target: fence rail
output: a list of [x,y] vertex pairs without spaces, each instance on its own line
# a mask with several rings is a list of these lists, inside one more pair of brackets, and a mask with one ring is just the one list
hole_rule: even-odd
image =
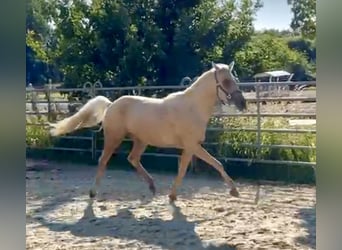
[[[261,104],[269,102],[316,102],[316,96],[306,96],[304,91],[280,90],[276,93],[279,96],[270,96],[264,97],[260,95],[261,91],[258,86],[278,86],[302,85],[315,86],[316,82],[250,82],[246,83],[238,83],[239,87],[250,86],[255,87],[255,92],[246,93],[246,100],[250,103],[255,103],[257,107],[255,112],[235,113],[215,112],[212,117],[220,118],[231,117],[231,118],[244,117],[251,117],[257,119],[255,128],[225,128],[209,126],[206,132],[256,132],[256,143],[241,143],[240,146],[258,149],[254,159],[225,157],[217,157],[224,161],[229,161],[268,164],[316,166],[316,162],[304,161],[293,161],[260,159],[260,151],[265,148],[274,149],[305,150],[316,150],[316,146],[298,145],[263,144],[261,140],[264,133],[304,134],[305,133],[316,134],[316,129],[280,128],[262,128],[262,119],[266,117],[299,118],[307,118],[316,119],[316,111],[312,112],[261,112]],[[187,86],[141,86],[119,87],[97,87],[88,83],[87,88],[33,89],[27,89],[27,94],[31,100],[26,102],[27,105],[31,104],[31,110],[26,111],[26,115],[33,116],[38,114],[42,116],[47,116],[47,121],[42,123],[26,122],[26,126],[48,126],[52,115],[66,114],[70,114],[68,108],[64,106],[65,112],[52,111],[53,107],[60,104],[68,105],[73,104],[81,105],[83,102],[79,101],[73,102],[61,99],[57,100],[53,100],[53,93],[80,92],[87,93],[91,97],[104,92],[112,92],[120,91],[121,94],[133,94],[128,91],[138,91],[134,94],[144,95],[143,91],[147,90],[164,91],[168,90],[173,91],[185,89]],[[95,160],[97,154],[103,150],[97,145],[98,137],[97,132],[93,131],[86,136],[69,135],[60,137],[61,139],[70,140],[81,140],[91,142],[88,148],[63,147],[55,146],[46,148],[47,150],[62,151],[73,151],[90,153]],[[177,154],[150,152],[145,152],[144,155],[149,155],[159,157],[178,157]],[[214,146],[228,146],[233,144],[226,142],[222,143],[205,141],[203,147]],[[38,93],[44,93],[47,100],[41,100]],[[46,110],[39,110],[38,105],[44,105]],[[293,96],[286,96],[280,95],[285,91],[285,95],[295,95]],[[129,138],[124,141],[130,141]]]

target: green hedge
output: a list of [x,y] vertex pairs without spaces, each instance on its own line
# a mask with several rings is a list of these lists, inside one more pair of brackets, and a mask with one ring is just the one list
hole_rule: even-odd
[[[218,146],[214,148],[210,148],[211,152],[218,156],[255,159],[257,156],[257,147],[242,146],[243,143],[251,143],[256,144],[257,140],[257,132],[241,131],[216,131],[214,132],[207,132],[207,141],[212,142],[219,142]],[[266,160],[276,160],[297,161],[316,162],[316,149],[297,149],[271,148],[265,147],[260,150],[259,158]],[[261,132],[261,144],[266,145],[297,145],[314,147],[316,144],[316,134],[310,133],[301,134],[303,133],[292,134],[277,133]],[[256,128],[257,120],[253,117],[241,117],[237,118],[233,117],[227,117],[223,118],[212,118],[211,123],[213,126],[227,129],[232,128],[236,129],[245,128]],[[288,120],[284,118],[262,118],[261,129],[280,129],[288,127]],[[227,145],[226,142],[228,142],[233,145]]]

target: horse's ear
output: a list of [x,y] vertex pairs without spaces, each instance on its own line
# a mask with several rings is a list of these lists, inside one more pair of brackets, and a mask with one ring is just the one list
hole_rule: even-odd
[[232,72],[234,67],[235,63],[233,60],[229,65],[229,69],[231,73]]
[[235,63],[233,60],[229,65],[229,68],[230,72],[233,72],[233,70]]
[[217,66],[218,65],[213,62],[211,62],[213,68],[216,68],[214,69],[219,70],[219,67]]

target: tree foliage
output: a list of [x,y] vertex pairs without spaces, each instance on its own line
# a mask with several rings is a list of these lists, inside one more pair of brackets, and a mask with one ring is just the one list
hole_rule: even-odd
[[95,0],[90,1],[78,0],[29,0],[28,5],[27,40],[28,58],[32,61],[39,61],[47,67],[53,66],[63,73],[65,87],[81,87],[86,81],[94,82],[98,80],[107,86],[179,84],[180,80],[185,76],[195,77],[209,67],[212,60],[229,63],[236,58],[238,71],[244,78],[261,70],[270,70],[274,68],[292,68],[299,64],[305,70],[310,60],[305,59],[310,52],[304,48],[304,44],[292,41],[291,47],[284,38],[290,36],[287,31],[276,35],[275,44],[271,44],[275,35],[255,32],[253,24],[256,13],[262,6],[260,0],[227,0],[222,2],[206,0]]
[[232,60],[232,55],[248,41],[254,31],[252,23],[255,13],[260,6],[259,2],[244,0],[239,4],[231,0],[227,1],[220,5],[208,0],[202,1],[195,0],[191,1],[170,0],[156,1],[147,0],[129,1],[121,1],[95,0],[89,6],[81,0],[76,0],[70,7],[63,3],[56,8],[60,10],[54,20],[56,24],[55,34],[58,40],[55,56],[55,62],[65,75],[65,84],[79,85],[87,81],[101,80],[105,85],[119,84],[124,85],[149,84],[177,84],[184,75],[190,75],[194,76],[206,68],[211,60],[227,61]]
[[294,31],[298,31],[305,37],[312,39],[315,37],[316,33],[316,0],[288,0],[288,4],[292,7],[291,8],[293,15],[293,17],[291,23],[291,27]]
[[244,49],[236,53],[235,57],[236,61],[236,68],[241,80],[251,80],[251,77],[257,72],[262,72],[274,70],[286,70],[290,72],[294,72],[297,78],[308,70],[309,66],[306,57],[300,52],[289,48],[286,40],[271,34],[262,34],[255,37],[244,47]]
[[50,49],[50,40],[53,34],[49,23],[52,20],[49,14],[51,11],[51,5],[47,2],[43,0],[28,0],[26,11],[26,52],[27,82],[42,83],[46,83],[49,78],[53,80],[59,80],[59,73],[53,65],[51,58],[48,54]]

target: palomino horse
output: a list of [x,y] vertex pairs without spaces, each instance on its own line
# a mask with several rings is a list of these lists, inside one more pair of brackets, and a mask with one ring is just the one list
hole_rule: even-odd
[[68,133],[81,128],[91,127],[101,123],[104,134],[104,147],[98,163],[98,167],[94,183],[89,192],[90,197],[94,198],[100,185],[100,181],[106,169],[107,164],[114,151],[121,143],[125,136],[129,136],[133,142],[133,147],[127,159],[136,169],[138,174],[148,183],[150,191],[155,195],[155,188],[153,179],[140,162],[141,156],[148,145],[167,148],[177,148],[182,150],[179,162],[178,174],[172,186],[169,196],[170,201],[176,200],[176,190],[180,186],[192,157],[194,155],[206,162],[218,171],[230,189],[230,194],[235,197],[239,197],[239,193],[234,182],[224,169],[222,164],[207,152],[201,145],[205,138],[206,127],[215,107],[217,100],[223,103],[234,104],[240,112],[246,109],[246,101],[238,87],[232,74],[234,62],[229,65],[212,63],[213,68],[205,72],[192,84],[183,91],[172,93],[163,98],[153,98],[138,96],[122,96],[112,102],[104,96],[97,96],[90,100],[75,114],[55,124],[51,124],[52,128],[50,132],[52,136],[56,136]]

